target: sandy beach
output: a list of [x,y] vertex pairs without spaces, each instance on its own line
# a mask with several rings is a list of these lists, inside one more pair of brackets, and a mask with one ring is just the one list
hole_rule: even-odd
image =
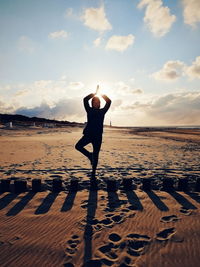
[[[167,129],[125,128],[105,128],[97,173],[98,185],[98,190],[90,188],[90,162],[74,149],[75,144],[82,134],[82,129],[77,127],[45,129],[36,127],[31,129],[0,129],[0,169],[1,179],[11,179],[10,192],[0,192],[0,266],[76,266],[106,266],[123,267],[127,266],[140,267],[160,266],[169,267],[195,267],[199,265],[200,235],[200,193],[195,191],[195,184],[200,175],[199,163],[200,159],[200,131],[196,129]],[[19,194],[15,193],[13,183],[17,180],[27,180],[28,191]],[[168,192],[162,190],[162,182],[164,178],[174,179],[175,190]],[[33,179],[42,179],[42,192],[32,192],[31,185]],[[52,182],[54,178],[62,180],[63,190],[59,192],[52,192]],[[177,187],[179,179],[188,179],[189,187],[188,192],[179,191]],[[142,187],[142,180],[152,178],[151,190],[144,191]],[[122,183],[123,179],[133,179],[134,186],[125,191]],[[72,179],[78,180],[78,190],[70,190],[69,184]],[[116,180],[116,190],[107,190],[107,182]]]

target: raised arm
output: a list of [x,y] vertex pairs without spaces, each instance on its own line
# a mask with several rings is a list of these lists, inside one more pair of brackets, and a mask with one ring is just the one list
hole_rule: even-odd
[[83,99],[85,110],[88,112],[90,108],[89,104],[89,100],[94,97],[94,96],[93,92],[92,94],[90,94]]
[[105,113],[107,112],[110,107],[111,103],[111,101],[106,95],[102,95],[102,97],[106,102],[106,103],[103,109]]

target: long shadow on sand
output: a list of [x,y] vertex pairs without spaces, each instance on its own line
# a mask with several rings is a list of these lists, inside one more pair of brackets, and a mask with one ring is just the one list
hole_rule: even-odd
[[175,191],[170,191],[172,192],[168,192],[175,200],[185,208],[188,209],[197,209],[197,207],[195,206],[188,200],[182,195],[179,193]]
[[146,193],[158,209],[162,211],[168,211],[169,209],[165,204],[160,198],[158,195],[157,195],[152,191],[145,191]]
[[198,193],[194,192],[184,192],[188,195],[194,200],[198,203],[200,203],[200,195]]
[[72,207],[74,202],[75,196],[76,198],[77,191],[69,191],[67,196],[60,211],[63,212],[69,211]]
[[8,205],[16,198],[20,195],[18,194],[8,193],[7,195],[3,196],[0,200],[0,210],[4,208]]
[[37,194],[33,192],[29,192],[24,196],[23,196],[21,200],[17,203],[8,211],[6,215],[9,216],[14,216],[18,214],[19,212],[23,210],[28,203],[28,202]]
[[108,191],[108,207],[110,211],[114,211],[115,209],[119,208],[121,204],[120,201],[116,192],[112,192]]
[[140,200],[134,191],[125,191],[126,194],[129,202],[132,206],[132,209],[137,210],[143,211],[141,210],[143,210],[143,206],[140,201]]
[[84,262],[83,266],[91,266],[89,265],[88,264],[92,257],[92,242],[93,232],[92,221],[95,217],[95,215],[97,207],[97,203],[98,191],[96,190],[90,190],[89,193],[88,202],[88,206],[86,218],[86,224],[84,234],[84,241],[85,245],[84,252]]
[[48,212],[50,209],[55,200],[59,193],[49,193],[38,208],[37,209],[35,212],[36,215],[40,214],[44,214]]

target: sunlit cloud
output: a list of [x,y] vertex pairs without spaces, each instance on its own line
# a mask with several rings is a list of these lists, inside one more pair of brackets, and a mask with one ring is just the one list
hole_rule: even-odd
[[15,108],[14,106],[4,102],[5,101],[0,100],[0,113],[3,113],[1,114],[6,113],[4,114],[14,113],[16,109]]
[[137,89],[132,90],[132,93],[135,94],[143,94],[144,93],[142,89],[139,88]]
[[136,101],[127,105],[122,106],[122,109],[125,110],[138,110],[142,109],[144,111],[145,109],[150,107],[151,105],[150,103],[146,103],[138,101]]
[[165,6],[163,6],[163,4],[162,0],[141,0],[139,4],[138,3],[138,8],[146,8],[145,11],[144,21],[151,32],[157,37],[161,37],[168,33],[173,24],[176,20],[176,16],[171,14],[169,8]]
[[111,106],[111,110],[113,111],[117,109],[119,109],[123,102],[122,103],[122,99],[117,99],[113,101]]
[[121,52],[125,51],[129,46],[133,45],[135,38],[132,34],[128,34],[130,35],[124,36],[114,35],[110,37],[106,45],[106,49],[109,50],[113,50]]
[[30,53],[30,54],[34,52],[36,48],[34,43],[29,37],[25,36],[21,36],[18,41],[18,49],[22,52]]
[[135,101],[135,102],[124,105],[121,106],[121,114],[129,112],[129,116],[131,111],[133,111],[132,115],[134,118],[135,122],[139,122],[139,125],[200,125],[200,92],[196,91],[197,92],[186,92],[170,94],[149,98],[148,100]]
[[117,95],[122,97],[124,96],[128,96],[130,97],[134,95],[136,97],[137,94],[138,96],[143,94],[144,93],[143,89],[135,87],[131,82],[127,82],[119,81],[113,85],[114,90]]
[[194,78],[200,79],[200,56],[199,56],[193,61],[191,66],[187,65],[183,62],[177,60],[175,61],[167,61],[162,68],[162,69],[156,72],[151,75],[154,79],[162,81],[174,81],[181,77],[181,76],[185,75],[191,79],[196,79]]
[[94,46],[97,47],[100,45],[101,41],[101,37],[96,38],[93,42]]
[[52,107],[61,100],[70,98],[71,99],[76,98],[78,94],[81,96],[85,94],[85,90],[84,85],[81,81],[77,81],[57,80],[40,80],[30,83],[19,84],[17,83],[10,85],[9,93],[4,90],[4,86],[0,88],[0,96],[3,97],[3,101],[12,106],[15,102],[15,109],[19,108],[23,106],[29,109],[39,105],[44,102],[48,104],[51,108]]
[[98,8],[86,8],[83,13],[82,17],[81,17],[85,25],[94,30],[101,32],[103,32],[107,30],[111,30],[112,28],[112,26],[106,16],[105,9],[104,11],[104,6],[102,6]]
[[187,67],[186,72],[186,73],[189,77],[189,78],[193,79],[196,78],[200,79],[200,56],[198,56],[192,64],[191,66]]
[[57,31],[49,33],[49,38],[54,39],[67,39],[68,35],[69,35],[66,31],[62,30],[58,31]]
[[54,106],[50,106],[47,102],[43,101],[40,105],[33,107],[34,108],[21,107],[15,110],[16,115],[17,114],[24,115],[32,117],[36,116],[37,117],[42,117],[50,119],[69,120],[77,119],[76,120],[76,121],[80,121],[80,119],[83,119],[85,115],[83,111],[82,102],[80,98],[74,98],[72,99],[66,98],[58,101],[54,103]]
[[18,97],[19,97],[23,96],[29,92],[27,89],[24,89],[16,91],[15,95],[13,96]]
[[83,88],[84,88],[84,84],[81,82],[70,82],[68,85],[68,86],[70,89],[79,90]]
[[152,105],[148,112],[149,112],[150,115],[166,124],[199,124],[200,122],[200,92],[186,92],[188,93],[171,94],[164,96],[159,97]]
[[185,23],[192,26],[196,26],[197,23],[200,22],[200,1],[198,0],[182,0],[183,7],[183,11],[184,21]]
[[156,79],[156,80],[167,81],[172,81],[176,80],[180,77],[182,76],[184,68],[185,68],[185,64],[183,62],[179,61],[169,61],[165,63],[162,69],[152,74],[152,77]]

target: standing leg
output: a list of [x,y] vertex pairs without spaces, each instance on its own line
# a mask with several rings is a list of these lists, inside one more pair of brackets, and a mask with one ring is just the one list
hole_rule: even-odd
[[92,153],[85,149],[84,146],[85,146],[90,143],[91,143],[91,138],[88,138],[90,137],[84,135],[77,143],[75,146],[75,148],[79,151],[89,159],[92,165]]
[[92,178],[95,178],[96,170],[98,162],[100,147],[101,149],[102,137],[103,136],[98,136],[100,137],[95,137],[92,141],[93,149],[93,153],[92,168]]

